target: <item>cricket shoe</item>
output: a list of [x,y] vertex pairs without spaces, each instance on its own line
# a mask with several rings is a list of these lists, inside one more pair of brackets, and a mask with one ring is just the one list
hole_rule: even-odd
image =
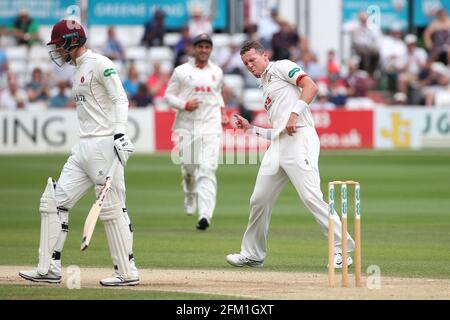
[[[336,252],[334,255],[334,268],[337,269],[342,269],[342,253],[340,252]],[[353,261],[351,257],[352,256],[347,256],[347,266],[349,267],[352,265]],[[327,268],[329,266],[328,264]]]
[[123,276],[116,272],[117,273],[114,273],[112,277],[100,280],[100,284],[103,286],[134,286],[139,284],[140,280],[138,276],[130,276],[132,277],[126,279]]
[[186,193],[184,201],[184,206],[186,214],[190,216],[193,215],[196,211],[197,207],[196,198],[196,193]]
[[201,230],[205,230],[209,227],[209,223],[207,219],[205,218],[201,218],[198,222],[196,226],[196,229]]
[[39,274],[36,268],[35,270],[25,271],[20,271],[18,275],[27,280],[35,282],[50,283],[55,283],[57,284],[61,282],[61,276],[49,270],[47,274],[43,275]]
[[264,261],[260,261],[249,259],[244,256],[241,254],[230,254],[226,256],[226,258],[227,262],[231,265],[237,267],[242,267],[246,266],[253,267],[263,267]]
[[104,286],[132,286],[137,285],[140,283],[139,274],[137,267],[136,267],[134,259],[133,258],[130,262],[131,276],[127,279],[125,279],[117,270],[113,273],[112,277],[103,279],[104,280],[100,280],[100,284]]

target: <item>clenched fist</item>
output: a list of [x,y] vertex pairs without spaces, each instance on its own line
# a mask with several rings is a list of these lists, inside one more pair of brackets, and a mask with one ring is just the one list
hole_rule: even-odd
[[236,114],[234,115],[235,119],[235,124],[237,128],[242,129],[245,131],[250,130],[254,127],[249,123],[249,121],[248,120],[239,115]]

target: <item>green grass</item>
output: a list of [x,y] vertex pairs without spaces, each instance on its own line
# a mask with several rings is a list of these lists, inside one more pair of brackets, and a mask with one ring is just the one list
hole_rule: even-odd
[[[342,151],[322,152],[320,163],[323,193],[326,197],[328,180],[353,179],[361,182],[363,273],[369,265],[378,265],[384,275],[412,277],[450,278],[450,151],[427,150],[418,152]],[[187,217],[183,212],[180,169],[171,163],[169,154],[146,156],[134,156],[129,162],[126,173],[128,209],[135,228],[134,253],[139,266],[147,268],[194,268],[215,269],[226,268],[225,254],[238,251],[248,218],[248,204],[258,169],[257,165],[220,165],[218,172],[218,194],[217,205],[211,228],[206,232],[198,232],[195,228],[196,217]],[[0,265],[29,265],[37,262],[40,217],[38,212],[39,200],[48,176],[58,177],[67,156],[1,156],[0,161]],[[326,273],[327,243],[318,226],[297,197],[293,187],[289,185],[281,194],[274,208],[269,235],[269,250],[264,270]],[[63,254],[63,265],[98,266],[109,267],[111,263],[103,227],[98,224],[90,249],[84,253],[79,251],[83,222],[95,196],[92,191],[71,210],[69,222],[70,230]],[[19,297],[17,291],[8,296],[0,286],[0,297]],[[132,293],[129,298],[136,298],[141,293]]]
[[235,297],[216,295],[197,294],[178,292],[170,292],[131,290],[124,288],[113,288],[93,289],[85,288],[81,290],[73,289],[69,289],[62,287],[35,285],[37,286],[23,285],[9,285],[7,286],[0,286],[0,297],[4,300],[123,300],[125,295],[127,299],[140,300],[216,300],[218,299],[223,300],[236,299]]

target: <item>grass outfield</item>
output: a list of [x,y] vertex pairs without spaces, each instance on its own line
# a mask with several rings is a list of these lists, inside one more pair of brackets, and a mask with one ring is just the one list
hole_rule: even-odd
[[[449,279],[450,272],[450,152],[429,150],[420,152],[340,151],[321,152],[320,164],[323,191],[326,196],[327,181],[350,178],[361,182],[363,274],[369,265],[379,265],[382,274],[392,276]],[[248,203],[254,184],[258,165],[220,165],[218,172],[218,194],[217,205],[211,228],[206,233],[195,230],[196,218],[184,215],[179,166],[172,165],[169,155],[165,155],[135,156],[130,160],[126,173],[128,210],[135,228],[134,251],[138,266],[147,268],[198,269],[219,269],[228,268],[225,258],[226,254],[239,251],[241,239],[248,220]],[[0,265],[31,265],[37,263],[40,217],[38,212],[39,200],[48,176],[58,177],[67,156],[0,156]],[[269,250],[264,270],[326,273],[327,255],[327,241],[320,232],[318,225],[300,202],[292,186],[288,186],[281,194],[274,208],[269,235]],[[104,230],[99,222],[89,249],[85,253],[79,250],[84,220],[94,198],[93,190],[71,210],[69,221],[70,229],[62,257],[64,266],[71,265],[109,267],[111,263]],[[5,288],[0,287],[0,298],[27,298],[27,294],[7,294]],[[105,295],[98,289],[98,298],[115,298],[112,294]],[[139,299],[139,294],[135,293],[123,296]],[[177,297],[161,296],[163,300]],[[10,286],[11,291],[18,288]]]
[[0,298],[3,300],[87,300],[121,300],[125,299],[140,300],[214,300],[218,299],[223,300],[237,300],[237,298],[228,296],[212,295],[190,293],[174,292],[164,292],[147,290],[143,291],[130,290],[125,288],[105,288],[99,289],[83,288],[83,290],[73,290],[62,287],[51,287],[47,285],[39,286],[32,286],[24,284],[25,285],[14,285],[0,286]]

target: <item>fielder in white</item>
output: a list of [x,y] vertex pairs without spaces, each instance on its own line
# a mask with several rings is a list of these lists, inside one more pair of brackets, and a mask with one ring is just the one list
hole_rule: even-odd
[[[323,200],[323,195],[320,188],[320,178],[318,164],[320,148],[320,143],[308,105],[313,99],[317,92],[317,86],[298,65],[291,61],[285,60],[270,62],[263,46],[258,41],[247,41],[241,49],[241,57],[244,64],[247,68],[256,78],[260,78],[264,96],[265,108],[268,113],[272,129],[268,129],[252,126],[247,120],[240,116],[236,116],[236,124],[238,128],[251,131],[272,141],[264,156],[258,174],[254,190],[250,200],[250,213],[248,226],[243,238],[240,253],[227,255],[226,259],[231,265],[239,267],[245,266],[262,267],[267,253],[267,238],[272,209],[277,197],[290,180],[293,184],[301,199],[319,224],[324,235],[327,236],[328,224],[328,205]],[[341,236],[341,223],[336,213],[335,244],[336,248],[335,267],[340,268],[342,263]],[[354,251],[354,240],[347,234],[349,251]],[[349,265],[353,262],[349,256]]]
[[132,250],[133,235],[130,221],[125,205],[124,167],[130,154],[134,151],[134,146],[126,134],[128,111],[128,100],[113,64],[108,58],[92,52],[85,47],[86,35],[82,26],[74,20],[62,20],[53,26],[49,45],[53,47],[49,53],[53,61],[59,66],[69,62],[75,66],[73,81],[73,92],[76,102],[80,131],[80,140],[73,148],[71,154],[63,168],[58,181],[49,178],[44,192],[40,200],[41,228],[38,266],[35,270],[18,272],[20,276],[30,281],[56,283],[61,282],[61,254],[68,231],[68,212],[91,187],[96,186],[96,194],[105,181],[106,175],[116,155],[121,162],[112,178],[112,186],[104,201],[103,207],[99,217],[104,225],[114,268],[114,275],[99,282],[105,286],[114,286],[135,285],[139,283],[139,275],[134,260]]
[[217,183],[215,173],[217,169],[222,135],[222,125],[228,124],[229,120],[226,114],[222,94],[223,71],[209,60],[213,46],[210,36],[206,34],[201,34],[192,39],[193,49],[193,57],[186,63],[175,68],[168,85],[165,95],[166,101],[173,107],[177,109],[176,117],[173,128],[180,157],[183,189],[185,194],[184,206],[187,214],[192,215],[198,210],[198,220],[196,228],[200,230],[206,230],[211,223],[216,203]]

